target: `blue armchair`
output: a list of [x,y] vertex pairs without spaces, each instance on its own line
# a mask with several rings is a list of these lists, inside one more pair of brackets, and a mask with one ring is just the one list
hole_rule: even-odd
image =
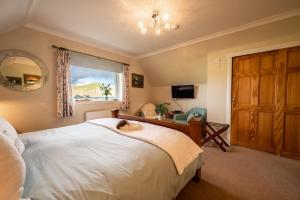
[[173,118],[174,121],[180,123],[184,123],[184,124],[188,123],[188,119],[192,117],[189,117],[193,115],[195,116],[199,116],[201,118],[202,124],[202,128],[204,128],[206,127],[207,111],[205,108],[198,108],[196,107],[189,110],[189,111],[184,114],[175,114]]

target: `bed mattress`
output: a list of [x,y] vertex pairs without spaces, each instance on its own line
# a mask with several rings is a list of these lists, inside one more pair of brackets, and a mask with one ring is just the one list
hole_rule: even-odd
[[23,198],[44,199],[63,199],[78,200],[87,199],[91,200],[95,199],[120,200],[168,200],[175,199],[180,191],[195,174],[196,170],[200,168],[203,164],[200,154],[184,171],[181,175],[178,175],[176,169],[172,160],[168,154],[155,146],[148,143],[121,135],[109,129],[86,122],[81,124],[35,132],[27,133],[20,135],[21,140],[24,142],[26,149],[22,155],[26,164],[26,178],[24,187]]

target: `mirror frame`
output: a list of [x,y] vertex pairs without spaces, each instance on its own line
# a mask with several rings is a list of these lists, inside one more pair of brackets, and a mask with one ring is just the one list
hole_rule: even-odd
[[36,90],[44,86],[45,83],[48,77],[48,69],[45,63],[40,59],[36,56],[28,52],[22,50],[10,49],[11,50],[6,50],[0,51],[0,68],[2,63],[5,59],[12,57],[24,57],[30,59],[37,64],[41,71],[41,79],[34,84],[30,85],[24,86],[17,85],[9,81],[0,73],[0,85],[9,89],[11,89],[17,91],[23,91],[23,92]]

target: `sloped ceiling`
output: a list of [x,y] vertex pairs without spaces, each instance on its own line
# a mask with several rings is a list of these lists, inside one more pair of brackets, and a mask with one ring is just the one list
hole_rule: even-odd
[[9,31],[24,25],[25,20],[27,16],[29,8],[30,8],[32,1],[28,0],[21,0],[23,1],[15,0],[0,0],[0,33]]
[[[105,48],[135,57],[140,56],[176,45],[176,44],[203,37],[259,20],[269,18],[276,15],[275,19],[299,14],[300,0],[188,0],[113,0],[90,0],[86,1],[80,0],[0,0],[0,32],[8,31],[23,25],[27,27],[81,41],[87,42],[101,48]],[[164,33],[158,37],[152,34],[141,35],[137,27],[137,22],[149,17],[153,9],[158,9],[162,12],[168,12],[174,22],[180,24],[180,29],[172,32]]]
[[192,84],[207,83],[207,50],[206,45],[193,45],[186,47],[182,48],[171,51],[153,56],[148,57],[138,60],[141,66],[145,72],[149,81],[152,86],[161,86],[181,84]]

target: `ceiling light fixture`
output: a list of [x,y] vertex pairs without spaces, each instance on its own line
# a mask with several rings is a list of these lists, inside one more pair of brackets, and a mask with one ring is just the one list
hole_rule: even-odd
[[160,35],[162,31],[177,30],[179,27],[179,25],[174,24],[170,24],[169,20],[170,18],[169,14],[164,14],[161,18],[158,10],[154,10],[152,13],[151,19],[149,23],[145,23],[141,21],[137,24],[139,29],[140,29],[141,34],[145,34],[149,31],[147,30],[152,30],[156,35]]

